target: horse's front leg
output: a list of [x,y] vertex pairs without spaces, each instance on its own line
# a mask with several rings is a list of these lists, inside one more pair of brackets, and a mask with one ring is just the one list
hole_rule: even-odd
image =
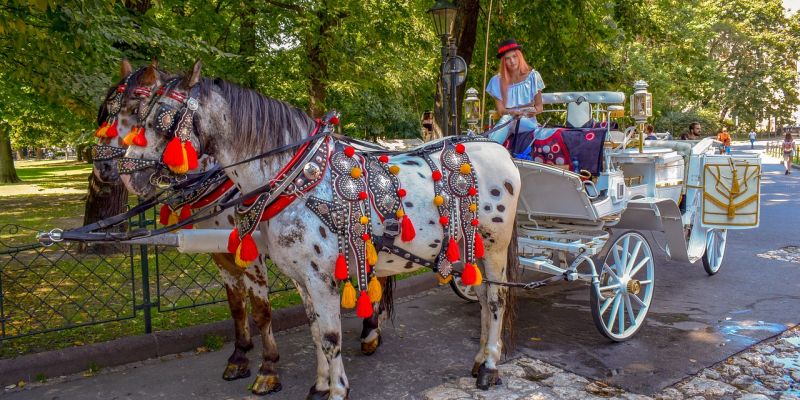
[[212,258],[219,267],[221,277],[226,290],[228,304],[234,323],[235,335],[234,350],[223,373],[223,379],[230,380],[245,378],[250,376],[249,361],[246,354],[253,346],[249,328],[246,306],[246,293],[244,284],[240,273],[235,275],[232,271],[240,271],[239,267],[235,265],[231,254],[212,254]]
[[252,314],[255,322],[261,334],[262,348],[262,361],[256,378],[250,390],[255,394],[261,395],[281,391],[282,387],[277,371],[277,364],[279,357],[277,346],[273,334],[271,322],[271,309],[269,301],[268,273],[264,257],[260,255],[259,259],[247,270],[254,274],[248,283],[252,308]]
[[[485,289],[480,291],[486,294],[481,296],[482,318],[482,330],[486,330],[481,336],[486,338],[476,357],[477,362],[481,357],[485,357],[478,369],[476,385],[479,389],[486,390],[492,386],[501,384],[497,366],[502,355],[502,336],[506,305],[506,301],[509,288],[497,285],[492,285],[484,283]],[[484,261],[484,274],[490,280],[498,282],[505,282],[506,255],[498,251],[488,255]],[[488,319],[488,324],[483,323],[483,319]]]
[[317,371],[315,384],[310,389],[306,400],[323,400],[328,398],[329,390],[329,367],[327,359],[324,352],[319,344],[321,342],[318,323],[318,314],[305,286],[295,279],[295,286],[302,299],[309,322],[309,325],[315,347],[315,353],[317,364]]

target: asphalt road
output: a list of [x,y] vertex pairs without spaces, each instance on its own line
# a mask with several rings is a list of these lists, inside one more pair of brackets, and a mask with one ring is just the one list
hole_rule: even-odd
[[[589,378],[603,380],[637,393],[651,394],[800,322],[800,264],[757,257],[760,253],[800,244],[797,189],[800,182],[800,171],[786,177],[776,161],[765,160],[762,190],[761,227],[755,230],[729,231],[726,257],[719,275],[708,277],[699,262],[694,265],[667,261],[657,249],[655,297],[645,327],[632,339],[623,343],[610,343],[596,331],[588,308],[589,288],[584,284],[558,284],[529,293],[521,299],[516,326],[517,347],[510,357],[526,354]],[[458,299],[446,286],[398,303],[396,320],[385,328],[383,345],[373,357],[360,356],[358,343],[359,321],[351,315],[343,320],[345,365],[350,382],[352,399],[413,399],[426,389],[456,378],[468,376],[479,337],[478,306]],[[195,399],[250,398],[247,389],[250,379],[226,383],[220,377],[231,348],[230,343],[218,352],[193,354],[131,365],[88,378],[78,376],[21,392],[0,395],[10,399],[134,399],[146,398]],[[267,399],[302,399],[315,378],[313,347],[306,327],[276,334],[281,357],[280,374],[285,389]],[[251,369],[257,371],[258,348],[251,352]],[[735,151],[750,151],[738,146]]]

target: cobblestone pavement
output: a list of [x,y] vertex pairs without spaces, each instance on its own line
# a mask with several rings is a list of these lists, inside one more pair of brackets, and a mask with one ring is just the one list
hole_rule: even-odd
[[599,381],[592,381],[541,361],[525,357],[513,360],[498,367],[504,384],[483,392],[475,388],[475,380],[471,378],[462,378],[425,391],[423,395],[425,400],[539,400],[558,399],[581,400],[585,399],[666,400],[689,399],[693,400],[718,399],[747,400],[773,399],[786,400],[800,399],[800,327],[796,327],[774,338],[753,346],[749,349],[683,380],[651,396],[629,393]]

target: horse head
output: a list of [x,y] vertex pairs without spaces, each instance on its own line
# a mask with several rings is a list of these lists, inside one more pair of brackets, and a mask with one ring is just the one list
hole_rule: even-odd
[[[96,178],[105,183],[115,182],[119,180],[119,175],[116,160],[125,154],[125,149],[137,138],[134,129],[139,127],[149,111],[149,105],[156,88],[160,86],[169,76],[165,72],[158,70],[158,61],[154,59],[150,64],[133,72],[130,62],[122,60],[120,67],[120,79],[118,83],[108,89],[106,96],[99,110],[97,120],[100,127],[95,134],[98,139],[97,143],[93,148],[93,172]],[[135,141],[142,144],[141,139]]]

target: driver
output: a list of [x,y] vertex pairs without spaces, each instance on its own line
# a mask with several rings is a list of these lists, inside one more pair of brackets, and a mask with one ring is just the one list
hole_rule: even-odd
[[530,131],[537,127],[536,114],[541,113],[543,109],[542,102],[542,91],[545,87],[540,74],[527,64],[521,51],[521,46],[516,43],[515,39],[508,39],[499,44],[496,57],[501,60],[498,74],[491,78],[485,90],[495,99],[497,112],[501,117],[498,126],[510,121],[515,117],[519,117],[518,121],[512,122],[503,127],[489,134],[489,138],[501,144],[505,142],[509,135],[510,129],[514,129],[514,133],[521,131]]

